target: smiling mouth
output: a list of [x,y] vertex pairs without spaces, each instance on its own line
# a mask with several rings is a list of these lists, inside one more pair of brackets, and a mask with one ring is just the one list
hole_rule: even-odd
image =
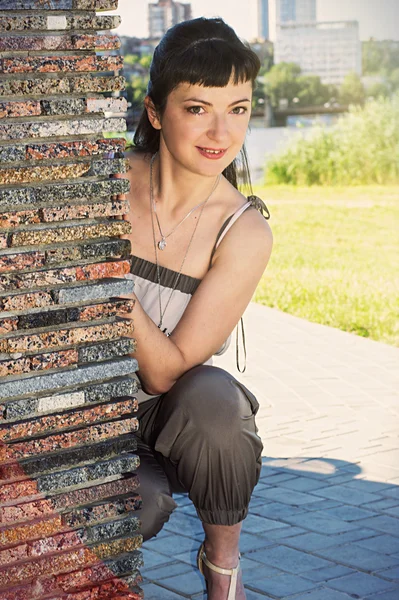
[[200,147],[197,147],[202,151],[210,154],[217,155],[226,152],[226,149],[212,149]]

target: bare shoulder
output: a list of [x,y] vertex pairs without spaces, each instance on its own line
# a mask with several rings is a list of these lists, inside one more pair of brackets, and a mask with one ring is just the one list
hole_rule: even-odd
[[[253,204],[244,211],[228,231],[219,246],[215,254],[215,260],[220,259],[221,262],[229,261],[233,260],[245,263],[247,260],[258,261],[267,264],[272,250],[273,242],[273,236],[271,227],[265,217]],[[236,208],[232,211],[231,215],[238,209],[246,203],[248,199],[236,189],[233,188],[228,190],[230,198]]]
[[241,253],[240,259],[243,265],[249,262],[252,264],[257,263],[261,266],[266,266],[271,255],[273,244],[273,236],[271,228],[269,224],[261,212],[250,206],[238,220],[241,221],[235,231],[233,226],[231,232],[232,234],[229,243],[230,247],[233,244],[240,249]]

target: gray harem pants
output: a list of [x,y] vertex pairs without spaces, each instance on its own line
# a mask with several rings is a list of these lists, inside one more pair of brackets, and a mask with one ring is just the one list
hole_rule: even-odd
[[173,493],[188,493],[202,522],[211,524],[226,525],[237,524],[247,516],[252,491],[259,479],[261,468],[262,441],[258,435],[255,418],[259,405],[254,395],[242,384],[226,371],[217,367],[201,365],[188,370],[168,392],[146,401],[139,406],[138,452],[141,463],[138,471],[143,508],[136,512],[142,523],[141,533],[146,541],[160,531],[177,505],[173,499]]

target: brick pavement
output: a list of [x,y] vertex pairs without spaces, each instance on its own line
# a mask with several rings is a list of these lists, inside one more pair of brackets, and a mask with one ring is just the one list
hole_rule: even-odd
[[[251,303],[245,315],[248,352],[247,371],[241,376],[235,368],[235,343],[215,364],[230,371],[257,395],[260,405],[257,422],[264,445],[263,466],[260,480],[254,491],[248,517],[244,520],[241,541],[242,565],[248,600],[282,599],[303,600],[347,600],[355,598],[371,600],[399,600],[399,594],[399,385],[399,350],[395,348],[331,328],[309,322],[273,309]],[[146,600],[205,599],[203,579],[195,567],[195,556],[202,537],[202,528],[190,500],[183,494],[175,497],[179,506],[158,536],[144,545],[145,566],[142,570]]]

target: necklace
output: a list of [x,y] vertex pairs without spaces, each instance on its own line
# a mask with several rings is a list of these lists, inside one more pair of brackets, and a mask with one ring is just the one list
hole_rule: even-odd
[[[179,281],[186,258],[191,245],[206,203],[210,198],[217,187],[222,175],[219,175],[209,195],[204,202],[201,203],[202,207],[197,221],[190,239],[181,264],[179,271],[176,276],[175,281],[167,302],[165,307],[162,311],[160,275],[160,267],[158,259],[157,246],[155,236],[155,228],[152,208],[154,204],[153,189],[153,164],[157,154],[157,153],[152,156],[150,167],[150,193],[151,215],[153,238],[157,272],[158,292],[160,319],[158,326],[161,330],[164,316]],[[171,334],[167,333],[168,337]]]
[[[157,244],[159,249],[164,250],[167,244],[166,239],[172,235],[176,231],[179,226],[183,224],[188,217],[195,211],[206,203],[209,198],[208,198],[192,208],[186,216],[167,234],[163,234],[160,223],[158,215],[156,209],[156,204],[152,195],[152,207],[155,214],[158,226],[159,231],[161,235],[161,239]],[[156,153],[153,158],[155,158],[158,153]],[[211,193],[214,191],[213,189]]]

